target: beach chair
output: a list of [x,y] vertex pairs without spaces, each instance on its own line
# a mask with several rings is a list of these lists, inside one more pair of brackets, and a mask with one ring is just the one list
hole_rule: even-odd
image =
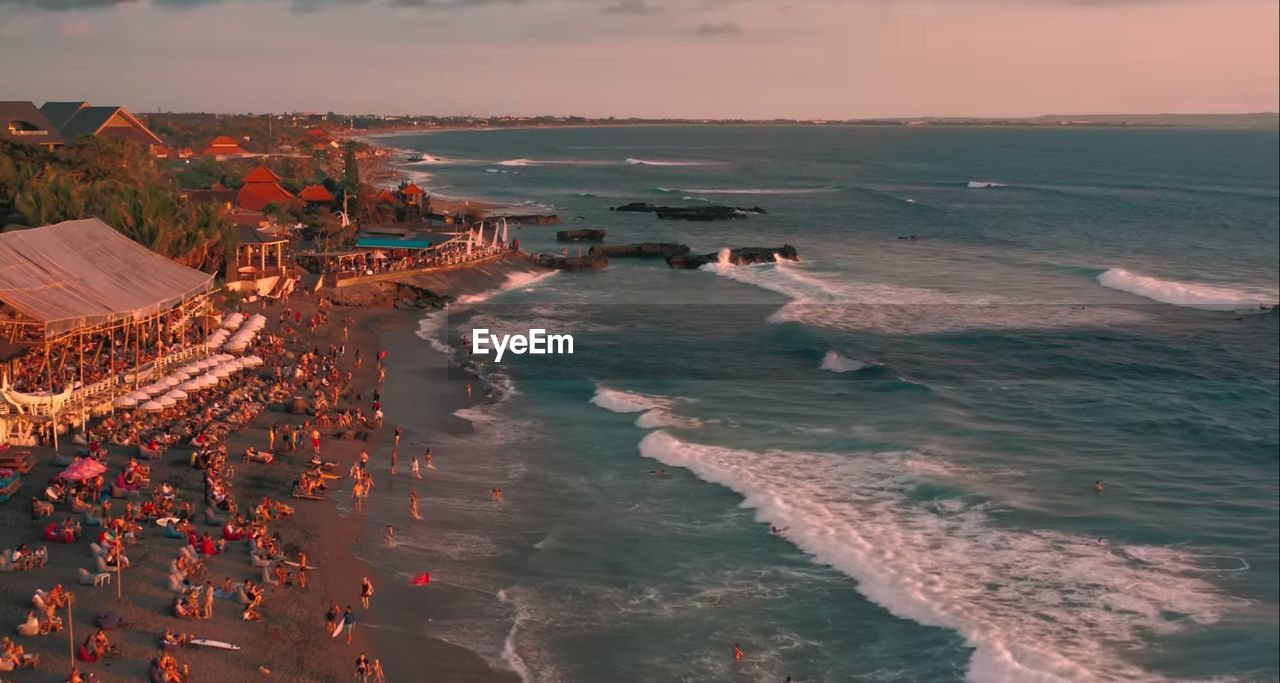
[[91,572],[84,568],[79,568],[79,583],[83,585],[92,585],[95,587],[101,587],[111,582],[112,574],[104,572],[97,573]]
[[36,619],[32,618],[24,622],[19,624],[16,629],[18,634],[22,636],[36,636],[40,635],[40,628],[39,623]]

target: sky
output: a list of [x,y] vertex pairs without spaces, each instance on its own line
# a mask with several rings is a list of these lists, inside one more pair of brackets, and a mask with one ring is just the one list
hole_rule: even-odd
[[1133,113],[1230,113],[1280,110],[1280,4],[1273,0],[0,0],[0,100],[82,100],[143,111],[288,112],[466,115],[559,115],[718,118],[845,118]]

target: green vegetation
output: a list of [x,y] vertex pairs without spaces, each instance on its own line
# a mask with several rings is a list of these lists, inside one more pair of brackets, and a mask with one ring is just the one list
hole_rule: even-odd
[[182,201],[168,168],[160,167],[140,145],[87,136],[53,154],[34,146],[0,141],[0,226],[4,231],[40,226],[67,220],[98,217],[132,239],[157,252],[185,264],[210,272],[217,272],[225,262],[228,245],[234,242],[233,222],[214,204]]

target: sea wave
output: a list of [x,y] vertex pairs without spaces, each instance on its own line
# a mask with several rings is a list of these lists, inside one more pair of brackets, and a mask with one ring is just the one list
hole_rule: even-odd
[[979,189],[996,188],[1009,187],[1009,185],[1001,183],[988,181],[980,181],[972,180],[967,183],[966,187],[970,189]]
[[622,414],[643,412],[657,408],[667,408],[671,403],[671,399],[622,390],[608,387],[602,384],[597,384],[595,393],[590,402],[595,405],[609,411]]
[[779,259],[773,264],[736,266],[728,262],[726,252],[722,249],[722,259],[701,268],[716,275],[783,295],[791,300],[767,318],[772,323],[796,323],[831,329],[888,334],[927,334],[979,329],[1047,329],[1131,324],[1146,319],[1141,311],[1114,307],[1055,305],[1037,305],[997,295],[948,293],[932,289],[848,280],[834,274],[814,270],[804,264]]
[[964,476],[947,462],[916,452],[882,452],[847,455],[785,451],[758,452],[685,442],[661,430],[640,441],[640,454],[672,467],[684,467],[700,478],[738,492],[760,520],[780,529],[780,534],[817,560],[857,580],[858,591],[899,617],[958,631],[974,648],[967,675],[978,683],[1160,680],[1121,658],[1116,651],[1141,646],[1147,633],[1175,633],[1214,623],[1246,603],[1223,594],[1201,577],[1196,554],[1183,548],[1163,549],[1158,562],[1134,561],[1130,548],[1114,547],[1085,536],[1042,530],[1009,528],[990,519],[990,505],[958,495],[944,503],[917,495],[922,486],[952,485]]
[[1127,292],[1152,300],[1173,305],[1208,310],[1248,312],[1266,312],[1276,307],[1277,292],[1266,292],[1250,287],[1232,287],[1168,280],[1137,274],[1122,268],[1112,268],[1097,276],[1098,282],[1106,287]]
[[628,158],[623,161],[623,164],[628,165],[657,166],[701,166],[718,164],[722,162],[704,161],[683,161],[661,160],[652,160],[633,158]]
[[834,350],[828,350],[823,359],[820,365],[821,369],[836,373],[856,372],[870,366],[866,363],[846,357]]
[[788,188],[681,188],[655,187],[655,191],[665,193],[679,193],[692,195],[699,194],[757,195],[777,195],[822,193],[836,191],[834,187]]

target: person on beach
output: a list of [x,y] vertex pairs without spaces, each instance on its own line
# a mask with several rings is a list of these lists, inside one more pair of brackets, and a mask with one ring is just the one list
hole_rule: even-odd
[[325,616],[326,632],[332,632],[340,616],[339,608],[336,603],[332,603]]
[[395,529],[392,525],[388,525],[384,534],[384,538],[387,544],[394,547],[396,544],[396,534]]
[[313,450],[314,454],[319,455],[320,451],[321,437],[320,432],[318,428],[313,429],[311,437],[312,441]]
[[357,658],[355,662],[356,674],[357,679],[361,681],[368,681],[371,671],[370,663],[367,657],[363,652]]
[[410,500],[410,513],[414,520],[422,520],[419,509],[419,500],[416,491],[411,491]]
[[397,473],[397,468],[399,455],[398,450],[393,450],[391,457],[390,473],[394,477]]
[[268,431],[269,443],[268,451],[274,452],[275,448],[275,444],[277,435],[277,429],[274,424],[270,426]]
[[380,661],[380,659],[374,659],[372,666],[372,674],[374,683],[386,683],[386,679],[384,671]]
[[400,425],[396,425],[394,429],[394,444],[397,449],[399,447],[403,431],[402,427]]
[[491,492],[491,499],[495,502],[503,502],[503,494],[501,488],[493,488]]
[[425,461],[427,469],[435,469],[433,462],[433,454],[431,448],[427,448],[425,454]]
[[1101,481],[1095,481],[1094,488],[1095,493],[1101,493],[1104,491],[1104,487]]
[[745,653],[738,643],[734,643],[733,648],[733,656],[735,661],[740,661],[744,660],[746,656]]
[[386,380],[386,367],[379,367],[378,384],[384,384]]
[[472,400],[472,383],[468,381],[466,388],[467,400],[470,401]]
[[342,616],[342,622],[346,635],[346,640],[347,644],[350,644],[352,639],[352,634],[356,620],[351,607],[348,605]]
[[421,479],[420,466],[419,458],[415,455],[412,460],[411,465],[411,473],[414,478]]
[[205,619],[209,619],[213,618],[213,609],[215,593],[215,589],[211,581],[206,580],[201,597],[201,618]]
[[362,579],[360,592],[362,604],[365,609],[368,609],[370,605],[370,600],[374,592],[373,586],[369,578],[367,576]]

